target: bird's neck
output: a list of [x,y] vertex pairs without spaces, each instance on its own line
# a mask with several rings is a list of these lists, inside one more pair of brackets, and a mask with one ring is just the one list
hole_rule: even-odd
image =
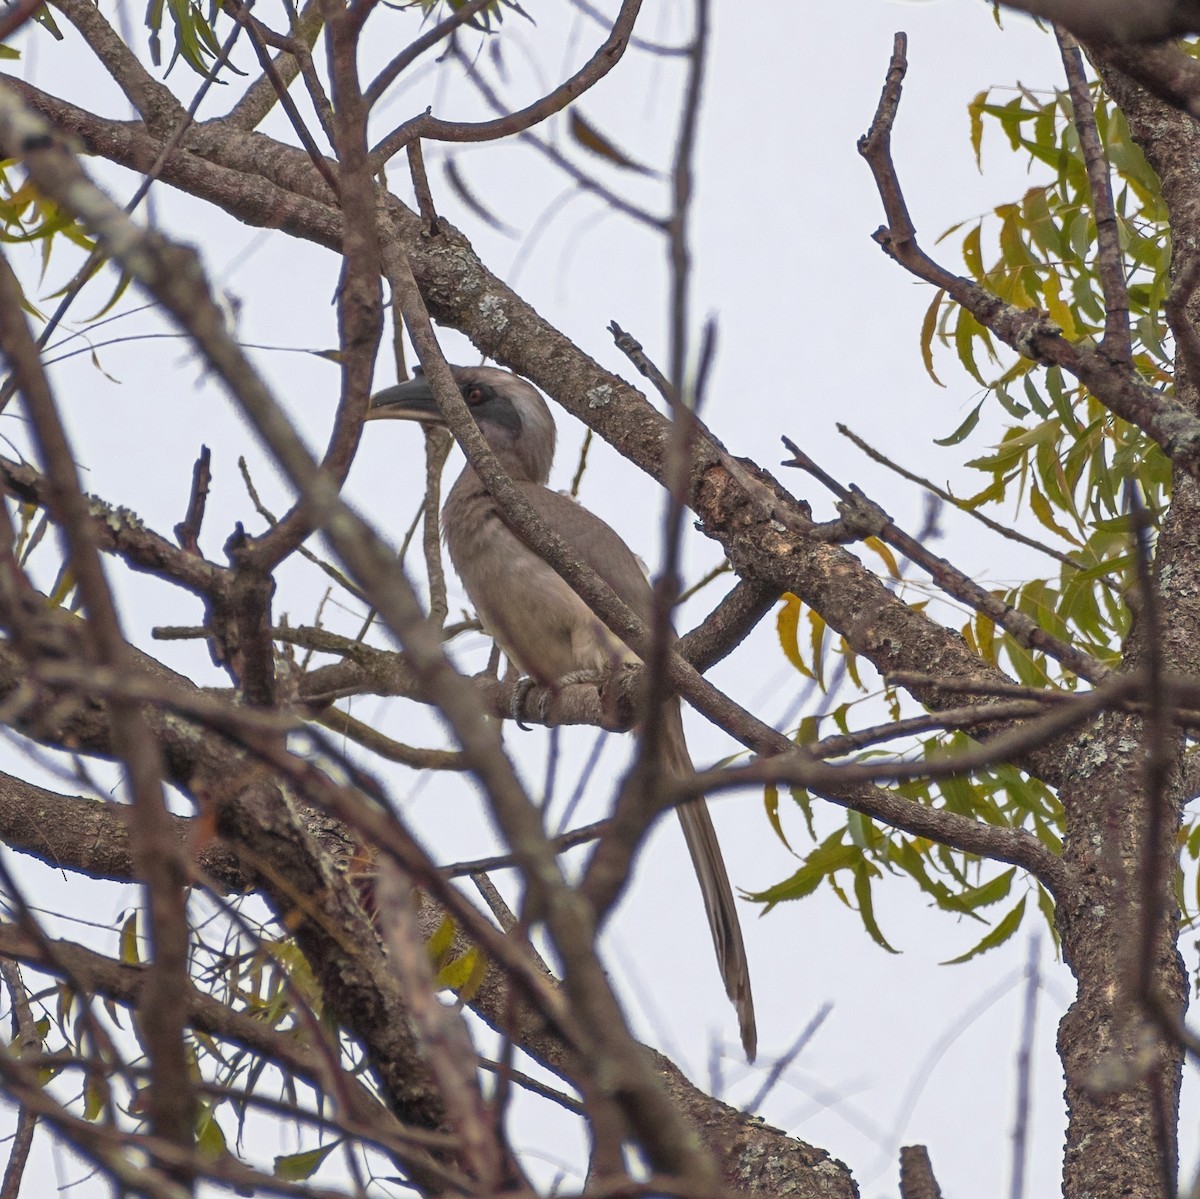
[[[514,483],[531,483],[545,486],[548,481],[548,472],[541,470],[539,465],[530,462],[527,456],[517,447],[503,445],[497,446],[489,442],[489,446],[501,467]],[[486,490],[482,481],[471,465],[467,462],[455,486],[468,485],[468,480],[474,480],[469,485],[476,487],[482,491]]]

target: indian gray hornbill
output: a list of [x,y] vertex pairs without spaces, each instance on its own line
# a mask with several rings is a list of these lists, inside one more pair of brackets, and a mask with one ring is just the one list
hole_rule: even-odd
[[[475,471],[468,464],[451,489],[442,511],[443,535],[451,559],[484,627],[518,669],[543,686],[553,687],[571,675],[607,672],[620,662],[638,662],[638,656],[607,628],[568,584],[512,532]],[[636,557],[612,528],[579,504],[547,487],[557,435],[549,408],[535,387],[508,371],[492,367],[454,367],[451,371],[490,449],[536,513],[646,622],[651,617],[652,591]],[[725,989],[737,1009],[743,1046],[749,1060],[755,1058],[756,1028],[745,948],[727,872],[705,800],[700,797],[676,807],[702,892]],[[373,396],[367,417],[444,424],[427,380],[421,375]],[[667,768],[679,776],[694,771],[685,743],[678,697],[669,700],[662,748]]]

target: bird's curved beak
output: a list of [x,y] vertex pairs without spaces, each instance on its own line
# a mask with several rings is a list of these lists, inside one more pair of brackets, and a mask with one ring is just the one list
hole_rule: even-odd
[[433,396],[432,389],[424,376],[418,375],[408,381],[380,391],[371,397],[366,419],[389,419],[410,420],[437,425],[445,425],[444,420]]

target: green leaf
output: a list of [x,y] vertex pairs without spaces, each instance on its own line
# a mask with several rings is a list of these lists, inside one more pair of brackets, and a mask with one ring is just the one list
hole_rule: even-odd
[[1022,921],[1026,900],[1023,896],[1015,907],[1008,912],[974,947],[962,955],[944,962],[941,964],[961,964],[1004,943],[1014,935]]
[[96,1122],[106,1110],[108,1098],[108,1089],[107,1082],[102,1075],[95,1071],[88,1071],[84,1088],[84,1106],[83,1113],[84,1119],[90,1122]]
[[[847,674],[855,686],[862,692],[866,692],[867,688],[862,679],[858,667],[858,657],[846,639],[840,638],[842,655]],[[895,577],[899,578],[898,572]]]
[[980,400],[979,402],[957,429],[946,438],[934,440],[934,444],[945,447],[959,444],[967,438],[979,422],[981,411],[985,400]]
[[660,173],[631,158],[615,146],[613,142],[602,134],[573,106],[568,112],[570,133],[574,140],[584,148],[618,167],[638,174],[654,176]]
[[1049,502],[1036,485],[1032,483],[1029,495],[1031,509],[1041,524],[1051,531],[1075,545],[1081,544],[1077,538],[1054,520],[1053,511]]
[[955,897],[964,910],[971,911],[1002,901],[1009,895],[1015,874],[1015,868],[1011,868],[990,881],[961,893]]
[[198,1115],[196,1126],[197,1147],[202,1155],[212,1158],[221,1158],[228,1152],[226,1139],[215,1117],[215,1108],[211,1105],[203,1105]]
[[518,232],[500,220],[483,202],[468,185],[455,159],[449,156],[443,160],[443,172],[452,189],[464,205],[487,225],[505,236],[516,237]]
[[807,830],[810,837],[815,840],[816,834],[811,797],[806,789],[792,785],[790,789],[791,797],[800,809],[805,820]]
[[808,618],[811,626],[810,637],[810,646],[812,653],[813,672],[823,692],[826,688],[824,673],[824,647],[827,625],[823,618],[814,609],[808,609]]
[[274,1176],[283,1180],[297,1182],[309,1179],[320,1167],[331,1152],[341,1144],[341,1140],[335,1140],[322,1147],[285,1156],[277,1156],[274,1160]]
[[42,4],[34,14],[34,20],[44,28],[58,41],[64,41],[64,36],[55,21],[52,13],[48,5]]
[[987,385],[976,363],[974,343],[976,339],[982,339],[985,335],[983,329],[970,313],[960,310],[955,327],[954,342],[961,365],[982,387]]
[[435,963],[440,962],[451,949],[455,933],[455,923],[451,917],[445,915],[427,942],[427,950],[431,959]]
[[970,143],[975,156],[977,167],[982,174],[981,149],[983,133],[983,114],[988,95],[988,91],[980,91],[968,105],[968,111],[970,123]]
[[788,879],[763,891],[749,893],[752,900],[765,904],[767,912],[779,902],[800,899],[812,893],[828,877],[832,882],[832,875],[838,870],[854,867],[861,859],[863,853],[857,846],[842,844],[838,839],[842,835],[840,831],[809,854],[804,865]]
[[1056,924],[1055,914],[1055,904],[1053,899],[1047,891],[1039,883],[1037,897],[1038,906],[1053,939],[1056,950],[1060,948],[1060,939]]
[[864,548],[868,548],[878,555],[883,562],[888,573],[892,579],[899,580],[900,576],[899,566],[892,550],[876,536],[869,536],[863,542]]
[[862,862],[854,869],[854,889],[859,908],[859,913],[867,932],[876,943],[887,952],[895,954],[897,950],[888,943],[876,921],[871,890],[871,877],[872,869],[867,862]]
[[981,247],[982,223],[978,223],[963,237],[962,250],[964,261],[971,275],[976,279],[983,279],[987,272],[984,266]]

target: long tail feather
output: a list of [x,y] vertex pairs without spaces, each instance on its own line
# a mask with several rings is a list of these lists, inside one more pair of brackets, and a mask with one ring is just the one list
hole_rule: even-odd
[[[748,1062],[756,1057],[757,1033],[747,957],[733,893],[706,800],[700,797],[676,808],[699,883],[725,989],[737,1012],[742,1042]],[[673,772],[681,775],[693,773],[694,768],[687,750],[678,700],[670,704],[664,740],[664,759]]]

